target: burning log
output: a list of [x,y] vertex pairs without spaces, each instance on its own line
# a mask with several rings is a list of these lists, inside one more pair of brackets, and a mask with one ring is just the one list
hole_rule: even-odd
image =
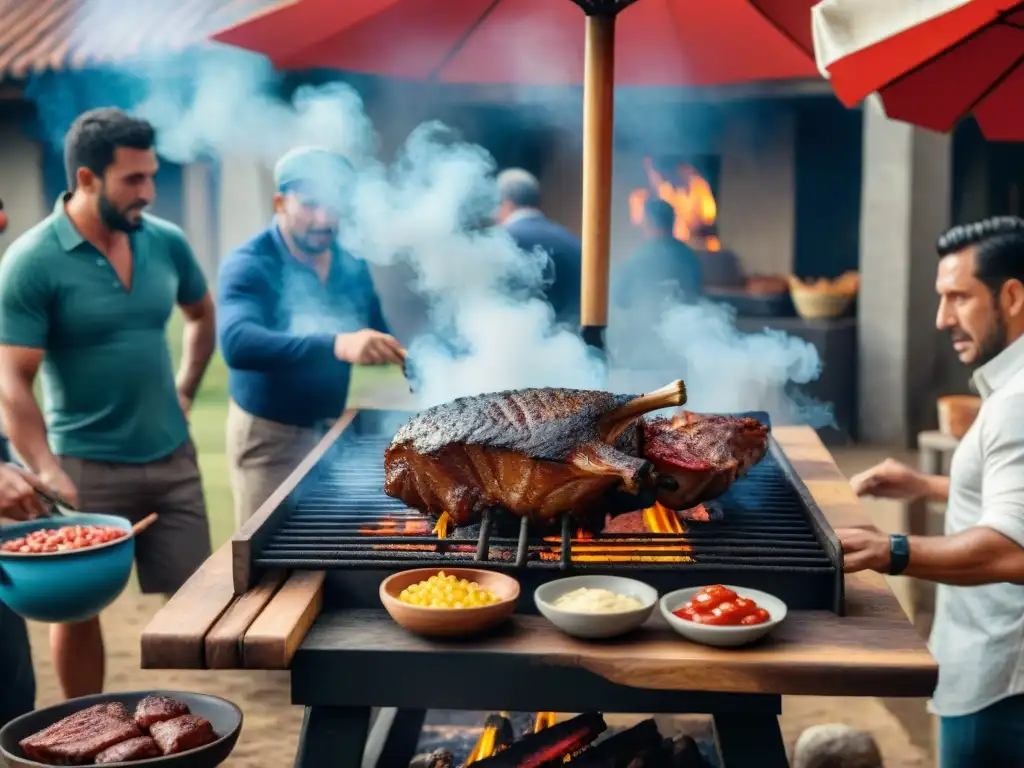
[[599,744],[586,750],[566,764],[572,768],[626,768],[638,759],[644,760],[639,765],[645,767],[656,764],[647,757],[664,756],[663,740],[654,719],[647,719],[630,728],[608,738]]
[[474,748],[466,760],[464,767],[473,764],[483,764],[486,760],[508,748],[515,741],[515,734],[513,726],[510,720],[502,714],[492,714],[486,718],[483,730]]
[[542,768],[553,761],[558,761],[592,743],[608,727],[600,713],[585,713],[525,736],[501,752],[476,764],[477,768]]
[[415,756],[410,764],[409,768],[456,768],[454,757],[451,752],[445,749],[438,749],[431,752]]

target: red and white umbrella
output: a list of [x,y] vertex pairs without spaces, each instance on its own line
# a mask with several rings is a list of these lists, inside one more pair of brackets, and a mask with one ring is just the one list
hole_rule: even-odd
[[[843,103],[851,107],[877,91],[888,117],[942,132],[949,132],[961,118],[972,114],[989,140],[1024,140],[1024,2],[1003,0],[823,0],[809,10],[817,65]],[[772,15],[768,6],[781,4],[755,1],[764,14]],[[789,0],[790,7],[805,0]]]

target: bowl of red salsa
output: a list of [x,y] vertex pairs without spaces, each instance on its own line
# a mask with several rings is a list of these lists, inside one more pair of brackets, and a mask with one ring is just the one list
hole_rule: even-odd
[[774,596],[759,590],[729,585],[713,585],[704,587],[682,589],[664,595],[660,601],[660,612],[673,630],[687,639],[703,644],[722,647],[734,647],[747,644],[764,637],[786,618],[787,608],[783,601]]

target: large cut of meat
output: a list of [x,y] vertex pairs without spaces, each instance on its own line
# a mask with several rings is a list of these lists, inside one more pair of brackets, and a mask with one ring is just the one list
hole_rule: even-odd
[[59,721],[51,726],[20,741],[19,745],[28,757],[39,762],[55,765],[79,765],[89,763],[100,753],[112,745],[144,735],[121,703],[107,703],[92,706]]
[[160,721],[153,724],[150,729],[150,734],[164,755],[175,754],[193,749],[216,741],[217,737],[209,721],[203,718],[188,714],[169,720]]
[[687,395],[682,380],[644,396],[618,395],[600,391],[560,389],[525,389],[462,398],[423,411],[401,428],[385,452],[385,493],[436,518],[447,511],[457,526],[476,522],[484,509],[496,506],[544,525],[569,512],[590,521],[645,506],[641,499],[653,497],[669,508],[683,510],[721,494],[766,454],[768,429],[753,418],[699,415],[684,410],[671,419],[642,419],[645,413],[683,404]]
[[753,418],[698,414],[688,411],[681,411],[670,419],[656,418],[643,421],[642,455],[652,462],[660,479],[656,491],[657,500],[670,509],[683,510],[719,496],[763,458],[767,448],[768,428]]
[[487,507],[500,507],[543,524],[594,502],[611,488],[620,487],[634,494],[651,479],[652,464],[640,457],[637,418],[650,411],[681,405],[685,400],[684,382],[678,381],[645,396],[616,395],[601,391],[543,388],[509,391],[463,398],[422,411],[399,430],[385,453],[385,493],[436,517],[447,511],[457,525],[473,523]]

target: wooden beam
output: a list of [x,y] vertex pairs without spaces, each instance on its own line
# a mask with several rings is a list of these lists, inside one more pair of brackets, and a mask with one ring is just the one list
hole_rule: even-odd
[[245,634],[242,644],[243,667],[251,669],[287,669],[296,651],[318,615],[322,606],[325,575],[323,571],[295,571],[256,619]]
[[288,574],[282,570],[274,570],[265,574],[256,587],[236,599],[205,637],[205,656],[206,666],[211,669],[237,669],[242,667],[242,648],[244,635],[286,581]]

